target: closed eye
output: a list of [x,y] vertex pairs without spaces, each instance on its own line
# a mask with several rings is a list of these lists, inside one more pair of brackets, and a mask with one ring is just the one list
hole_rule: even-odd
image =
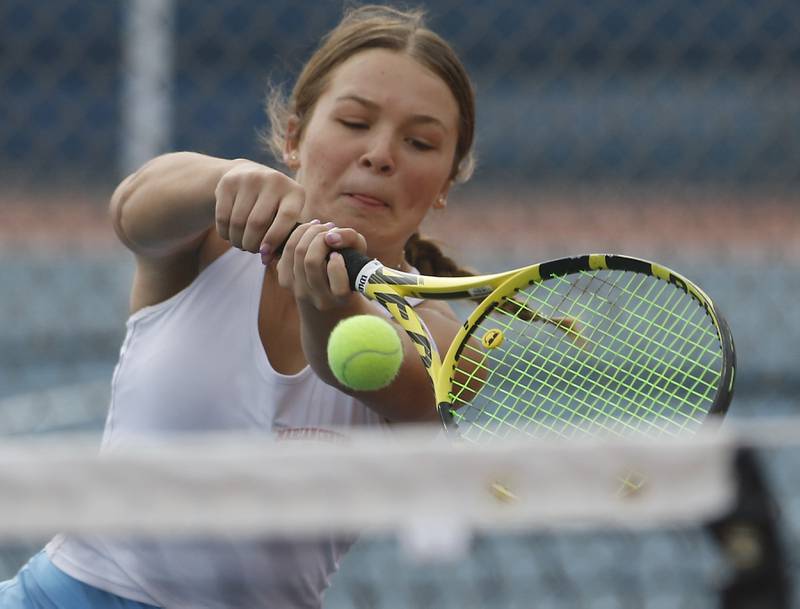
[[421,141],[423,140],[411,140],[411,145],[415,148],[419,150],[432,150],[436,147],[426,142]]
[[407,140],[413,147],[421,151],[433,150],[436,147],[424,141],[412,138]]
[[368,129],[369,125],[363,122],[354,121],[339,119],[340,123],[347,128],[351,129],[362,130]]

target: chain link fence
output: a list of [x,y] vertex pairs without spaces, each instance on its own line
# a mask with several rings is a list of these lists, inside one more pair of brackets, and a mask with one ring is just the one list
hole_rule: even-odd
[[[732,413],[794,412],[799,405],[793,397],[799,387],[800,326],[792,306],[800,296],[800,195],[800,4],[791,0],[599,0],[593,3],[576,0],[432,0],[426,4],[431,25],[454,44],[474,78],[478,100],[477,171],[471,184],[454,192],[446,215],[432,217],[428,230],[469,263],[487,272],[556,256],[594,251],[613,251],[654,258],[699,281],[730,316],[740,353],[741,373]],[[256,141],[265,124],[263,100],[268,83],[289,83],[321,37],[341,16],[341,3],[304,0],[186,0],[46,1],[1,0],[0,11],[0,213],[0,433],[22,433],[67,427],[96,429],[103,421],[104,395],[124,329],[132,260],[114,239],[104,211],[108,196],[123,174],[154,153],[178,149],[271,162]]]

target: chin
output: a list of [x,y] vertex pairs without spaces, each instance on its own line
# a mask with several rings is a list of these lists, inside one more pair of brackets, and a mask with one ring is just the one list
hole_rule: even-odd
[[376,224],[387,222],[385,218],[381,218],[371,210],[361,210],[341,209],[327,215],[327,220],[333,222],[337,227],[352,228],[365,235],[373,233]]

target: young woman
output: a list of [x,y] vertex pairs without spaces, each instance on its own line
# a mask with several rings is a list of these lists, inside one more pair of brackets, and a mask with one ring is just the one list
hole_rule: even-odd
[[[337,384],[324,359],[329,333],[339,320],[357,314],[383,315],[377,306],[351,291],[339,249],[353,247],[393,267],[430,274],[460,274],[454,264],[416,234],[430,208],[444,208],[452,185],[470,175],[474,120],[473,91],[461,63],[448,45],[423,25],[422,14],[372,6],[349,11],[306,64],[288,100],[273,95],[268,104],[272,125],[269,143],[292,175],[245,159],[226,160],[183,151],[155,158],[121,183],[112,197],[111,212],[117,235],[137,257],[127,332],[115,373],[102,450],[109,451],[133,436],[164,437],[183,432],[254,430],[283,437],[329,437],[342,427],[435,419],[431,385],[410,341],[403,337],[407,354],[395,382],[378,392],[355,392]],[[122,540],[59,535],[12,580],[0,585],[0,605],[8,609],[49,607],[284,608],[316,608],[350,540],[269,541],[219,540]],[[425,301],[416,308],[439,345],[447,346],[460,324],[446,304]],[[281,256],[273,255],[286,240]]]

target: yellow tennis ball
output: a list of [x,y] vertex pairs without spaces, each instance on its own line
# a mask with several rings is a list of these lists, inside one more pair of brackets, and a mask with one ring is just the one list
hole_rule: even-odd
[[340,321],[331,333],[327,346],[327,354],[329,366],[334,375],[343,385],[356,390],[370,391],[382,388],[390,384],[397,374],[403,359],[403,350],[400,338],[394,327],[384,319],[371,315],[356,315]]

